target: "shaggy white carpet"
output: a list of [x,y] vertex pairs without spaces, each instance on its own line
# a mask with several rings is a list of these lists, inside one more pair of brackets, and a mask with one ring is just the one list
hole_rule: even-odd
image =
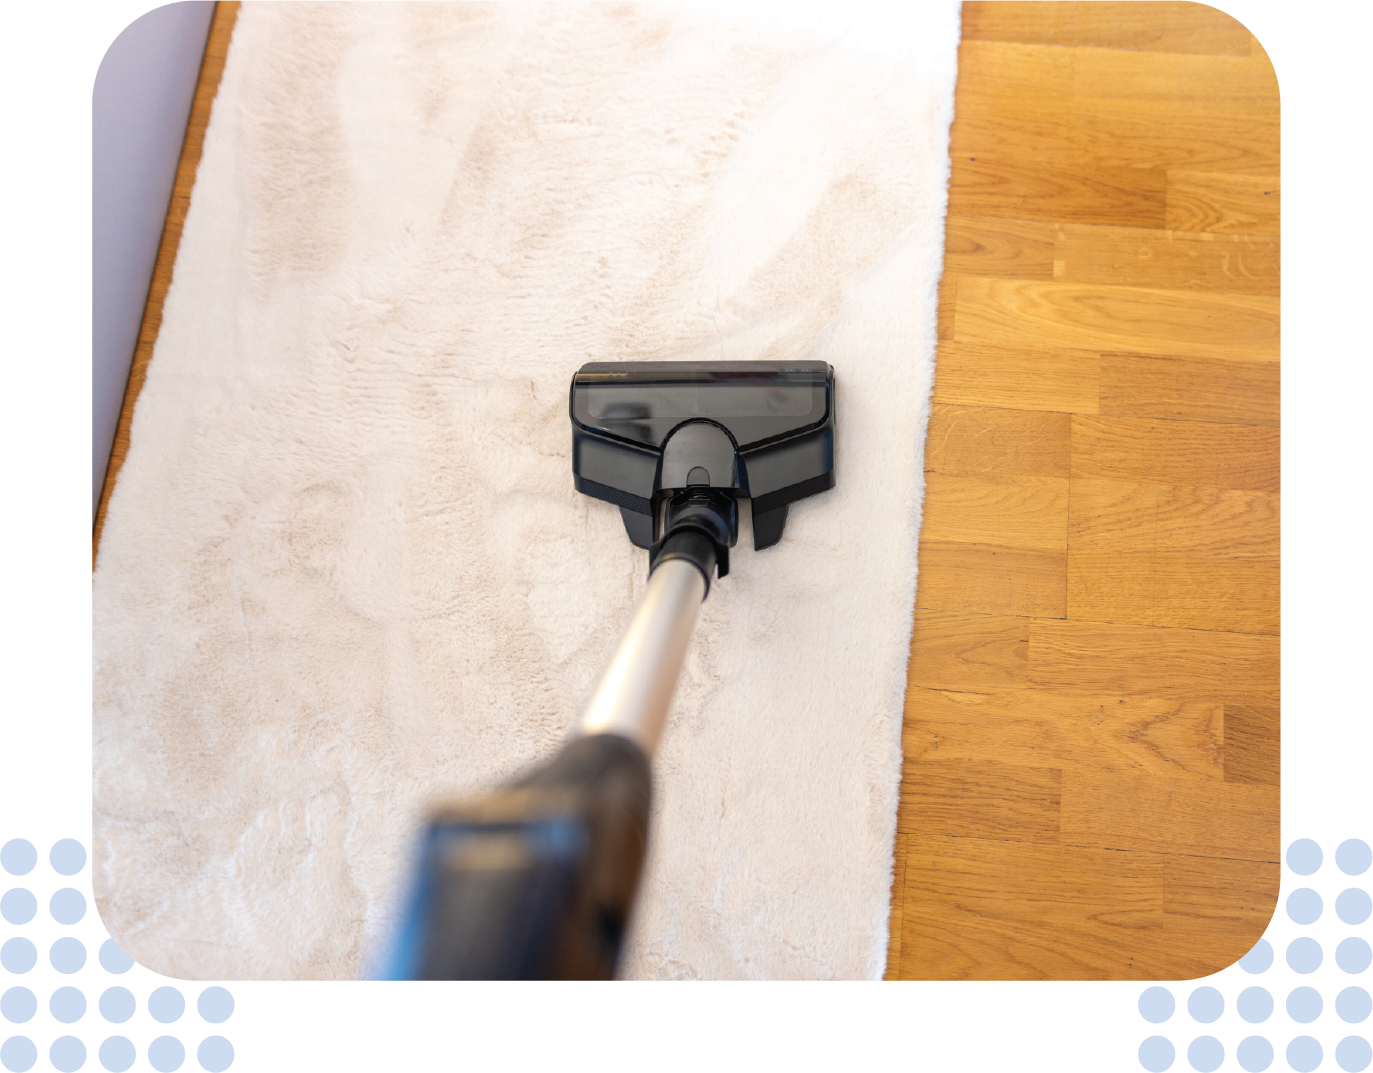
[[630,546],[616,508],[572,490],[568,381],[585,360],[803,358],[832,362],[838,380],[837,489],[793,506],[781,545],[754,554],[746,511],[731,574],[707,600],[655,765],[652,844],[624,971],[631,978],[876,978],[883,972],[928,400],[932,379],[958,23],[958,5],[944,2],[882,13],[617,5],[243,5],[212,118],[155,354],[134,416],[132,445],[110,505],[95,577],[95,884],[101,916],[121,945],[147,967],[183,978],[330,978],[355,976],[392,925],[417,813],[434,796],[480,792],[553,754],[579,715],[646,581],[646,553]]

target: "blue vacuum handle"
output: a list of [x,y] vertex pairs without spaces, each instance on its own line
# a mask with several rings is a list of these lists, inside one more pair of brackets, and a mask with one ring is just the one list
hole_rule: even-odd
[[475,802],[442,809],[432,816],[422,842],[419,870],[401,928],[382,979],[608,979],[614,976],[646,849],[650,791],[649,760],[641,747],[627,738],[605,732],[573,739],[549,765],[514,785]]

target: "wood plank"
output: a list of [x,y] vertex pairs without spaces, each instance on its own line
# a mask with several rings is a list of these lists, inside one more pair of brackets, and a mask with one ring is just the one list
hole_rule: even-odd
[[1269,297],[1127,287],[1037,282],[965,276],[959,278],[955,309],[954,338],[961,343],[1121,351],[1162,356],[1184,356],[1265,361],[1278,360],[1278,299]]
[[1166,485],[1144,482],[1085,478],[1074,481],[1069,526],[1069,544],[1074,551],[1141,553],[1181,552],[1218,559],[1277,560],[1280,550],[1280,505],[1278,496],[1266,493]]
[[1261,176],[1177,170],[1169,170],[1166,183],[1166,226],[1173,230],[1256,235],[1278,235],[1280,221],[1280,181],[1277,175]]
[[967,39],[961,41],[958,56],[959,88],[965,92],[972,86],[979,93],[1066,98],[1073,96],[1075,79],[1074,59],[1076,51],[1056,46],[1016,42]]
[[1055,238],[1055,230],[1049,223],[991,219],[961,216],[948,218],[946,222],[944,271],[949,274],[964,274],[1045,280],[1052,279]]
[[950,760],[931,763],[908,761],[903,765],[901,829],[907,834],[951,836],[1053,843],[1059,839],[1060,770],[971,761]]
[[[1061,690],[1191,697],[1241,703],[1250,697],[1275,698],[1279,690],[1277,637],[1067,620],[1029,619],[1023,676],[1002,673],[1001,679]],[[971,622],[959,644],[947,647],[977,653],[1005,653],[1010,647],[1004,639],[998,648],[990,635],[984,648],[976,648]],[[961,688],[941,683],[959,678],[934,662],[928,681],[917,682],[937,688]],[[1012,631],[1009,622],[997,626],[996,639],[1007,638]]]
[[962,343],[951,340],[940,343],[937,353],[934,401],[941,403],[1035,411],[1097,414],[1102,356],[1094,351],[1046,349],[1030,347],[1004,347]]
[[[1280,368],[1277,363],[1237,362],[1198,358],[1171,358],[1109,353],[1099,358],[1099,413],[1104,416],[1155,418],[1169,420],[1260,425],[1277,428],[1280,415]],[[941,362],[943,355],[957,343],[940,347]],[[948,401],[982,401],[978,399],[959,397]],[[959,374],[954,372],[956,396]]]
[[1276,704],[1227,704],[1224,708],[1224,777],[1227,782],[1264,784],[1277,788],[1280,782],[1280,724],[1279,709]]
[[1060,834],[1064,844],[1258,861],[1275,861],[1280,848],[1278,802],[1270,787],[1192,779],[1161,779],[1153,775],[1095,771],[1084,766],[1062,769]]
[[914,617],[908,687],[920,686],[958,691],[993,692],[1021,688],[1028,684],[1028,648],[1031,619],[917,608]]
[[207,128],[240,5],[238,0],[220,0],[215,6],[173,188],[139,332],[93,530],[93,570],[108,504],[129,447],[133,414],[161,324],[163,304],[171,279]]
[[1067,546],[1069,480],[1061,477],[1018,476],[1012,479],[996,480],[978,476],[954,475],[932,472],[926,475],[926,497],[921,534],[924,539],[939,542],[983,543],[1008,547],[1063,551]]
[[1278,111],[1271,104],[1240,99],[1223,102],[1178,100],[1156,101],[1039,98],[966,91],[958,95],[959,122],[951,128],[950,155],[953,160],[983,156],[1004,159],[1025,159],[1053,167],[1167,169],[1209,172],[1248,172],[1266,175],[1279,174]]
[[1228,776],[1223,705],[1213,702],[1143,694],[1073,693],[1031,688],[991,693],[964,693],[912,687],[907,695],[902,753],[911,761],[979,760],[1026,766],[1085,765],[1100,771],[1146,772],[1155,777],[1219,780]]
[[[1071,57],[1073,95],[1082,98],[1120,98],[1136,100],[1185,100],[1226,101],[1241,99],[1270,102],[1276,108],[1279,98],[1276,74],[1266,55],[1261,50],[1253,56],[1143,52],[1106,48],[1082,47],[1064,51]],[[1017,57],[1026,68],[1034,62],[1030,56]]]
[[1251,949],[1264,932],[1277,907],[1280,875],[1278,833],[1273,829],[1272,855],[1261,861],[1205,858],[1174,854],[1163,857],[1164,930],[1160,937],[1167,947],[1164,957],[1176,958],[1189,951],[1188,963],[1170,979],[1204,976],[1230,966]]
[[[999,157],[986,146],[977,146],[962,154],[952,156],[949,202],[961,214],[972,217],[1110,224],[1161,229],[1166,221],[1166,172],[1132,167],[1107,168],[1090,165],[1048,164],[1032,155],[1014,152]],[[980,100],[969,105],[974,108],[985,107]]]
[[1098,478],[1180,485],[1189,487],[1243,490],[1275,494],[1279,493],[1279,430],[1262,426],[1222,425],[1199,422],[1072,415],[1072,474],[1073,480]]
[[1246,56],[1251,52],[1251,35],[1242,24],[1215,8],[1183,2],[1140,4],[1126,0],[1047,4],[1015,0],[969,0],[963,4],[963,39],[968,40],[994,40],[1117,49]]
[[1220,235],[1188,231],[1064,224],[1055,229],[1053,280],[1063,283],[1136,286],[1154,289],[1205,291],[1278,297],[1279,291],[1280,242],[1276,236]]
[[925,472],[954,476],[984,476],[1004,479],[1023,476],[1062,478],[1068,476],[1071,463],[1071,428],[1069,415],[976,407],[935,404],[931,410],[925,450]]
[[1156,855],[922,835],[909,837],[906,879],[907,911],[928,941],[903,951],[902,971],[909,978],[1003,978],[1007,979],[1108,978],[1125,974],[1140,931],[1160,932],[1164,924],[1163,863]]
[[1066,613],[1066,552],[974,543],[951,543],[921,539],[918,551],[919,572],[915,605],[920,608],[976,612],[997,615],[1063,617]]

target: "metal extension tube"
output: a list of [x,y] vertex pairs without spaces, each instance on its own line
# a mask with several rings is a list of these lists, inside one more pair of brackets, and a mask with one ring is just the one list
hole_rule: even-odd
[[631,739],[649,756],[654,752],[706,590],[706,581],[700,569],[686,560],[663,561],[653,570],[646,590],[579,726],[583,735],[610,733]]

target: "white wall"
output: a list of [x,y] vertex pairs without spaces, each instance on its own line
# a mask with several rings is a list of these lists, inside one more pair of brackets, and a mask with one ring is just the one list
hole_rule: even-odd
[[93,519],[96,511],[110,454],[214,8],[213,0],[185,0],[152,10],[129,25],[109,47],[96,75],[93,97]]

